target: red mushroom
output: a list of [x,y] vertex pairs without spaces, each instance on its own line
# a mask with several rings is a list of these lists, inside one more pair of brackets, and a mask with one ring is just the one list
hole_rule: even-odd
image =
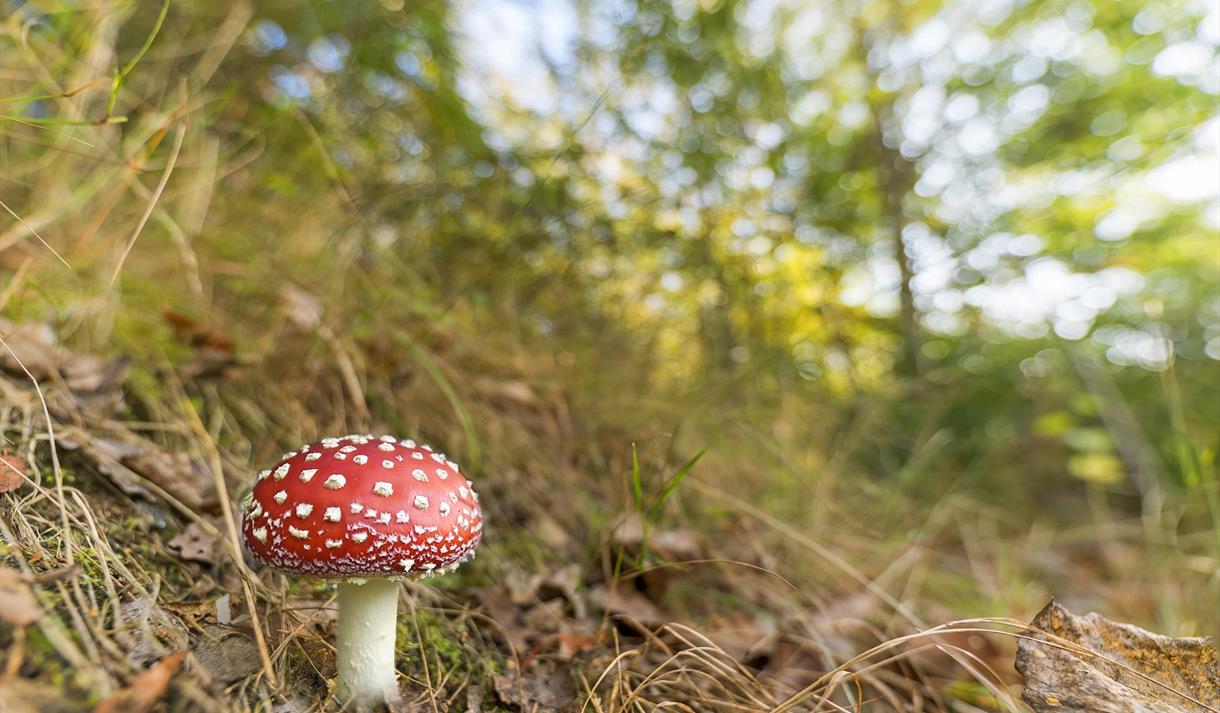
[[397,698],[394,660],[398,583],[401,578],[427,576],[454,569],[472,557],[481,537],[483,523],[477,495],[455,464],[429,446],[388,436],[351,435],[319,441],[287,454],[275,467],[261,472],[246,505],[242,526],[245,543],[259,560],[285,573],[342,580],[338,592],[338,696],[344,704]]

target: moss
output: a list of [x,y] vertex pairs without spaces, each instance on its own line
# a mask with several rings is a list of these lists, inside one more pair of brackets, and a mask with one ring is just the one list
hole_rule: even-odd
[[414,619],[409,615],[400,616],[398,628],[399,646],[398,665],[404,670],[411,672],[414,677],[423,679],[425,667],[420,652],[427,656],[427,671],[436,679],[438,666],[450,682],[455,684],[464,681],[471,685],[481,683],[500,671],[500,664],[480,649],[465,621],[449,619],[434,611],[417,608]]

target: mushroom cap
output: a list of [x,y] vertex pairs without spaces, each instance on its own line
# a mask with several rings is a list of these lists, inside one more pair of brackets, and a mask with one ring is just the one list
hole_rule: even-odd
[[287,454],[274,467],[260,472],[243,514],[242,529],[244,542],[257,558],[273,568],[293,574],[327,578],[390,576],[425,576],[454,568],[473,556],[482,534],[482,517],[477,494],[455,464],[429,446],[389,436],[351,435],[325,439]]

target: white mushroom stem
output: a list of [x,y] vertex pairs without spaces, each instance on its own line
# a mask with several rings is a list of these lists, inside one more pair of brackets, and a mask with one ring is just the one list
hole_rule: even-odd
[[338,588],[338,615],[337,638],[338,670],[338,697],[344,703],[377,703],[396,700],[398,696],[395,665],[396,619],[399,587],[397,583],[383,578],[374,577],[362,582],[341,582]]

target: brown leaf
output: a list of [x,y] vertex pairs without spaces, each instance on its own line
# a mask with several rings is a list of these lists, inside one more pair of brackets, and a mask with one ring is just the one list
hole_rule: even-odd
[[16,456],[5,451],[0,451],[0,493],[10,492],[20,487],[28,476],[28,472],[23,461]]
[[166,656],[166,657],[135,677],[130,687],[113,695],[94,709],[93,713],[143,713],[151,709],[164,694],[173,675],[180,666],[186,654],[184,650]]
[[[125,377],[125,359],[108,360],[92,355],[76,354],[60,345],[51,326],[39,323],[14,323],[0,319],[0,330],[10,350],[0,350],[0,368],[21,375],[23,365],[36,380],[44,381],[56,374],[60,375],[71,393],[74,404],[83,410],[98,414],[108,413],[122,398],[118,387]],[[55,403],[55,394],[48,394],[48,400]]]
[[515,706],[523,711],[542,713],[564,710],[574,702],[576,696],[575,690],[565,674],[553,665],[545,664],[523,671],[511,670],[505,674],[493,676],[493,683],[497,695],[501,702]]
[[136,452],[137,446],[113,439],[94,436],[84,430],[68,427],[58,438],[59,445],[68,450],[80,450],[92,461],[99,472],[107,476],[120,490],[129,495],[136,495],[151,499],[151,494],[133,471],[122,464],[121,459]]
[[7,320],[0,320],[0,333],[8,348],[0,350],[0,367],[16,374],[23,374],[22,365],[37,380],[43,380],[57,371],[61,356],[61,349],[57,343],[54,332],[49,325],[38,323],[13,323]]
[[710,640],[735,659],[743,662],[769,658],[774,652],[780,637],[780,633],[773,619],[744,612],[732,612],[727,614],[711,617],[704,632]]
[[136,452],[122,459],[123,464],[153,481],[193,509],[210,510],[218,504],[211,480],[203,465],[190,459],[185,453],[177,452],[171,454],[146,441],[140,445]]
[[293,324],[303,331],[312,331],[321,323],[322,311],[321,303],[317,297],[293,285],[285,285],[281,290],[281,297],[286,315]]
[[649,627],[658,627],[674,620],[667,616],[657,605],[638,592],[622,587],[611,590],[598,587],[591,591],[591,600],[607,613],[628,618]]
[[540,405],[540,400],[528,383],[520,380],[496,380],[489,378],[482,378],[475,382],[476,389],[483,395],[491,399],[531,408]]
[[1207,637],[1173,638],[1152,633],[1131,625],[1113,622],[1093,613],[1079,618],[1053,600],[1030,623],[1036,631],[1019,641],[1015,667],[1025,680],[1024,701],[1038,713],[1056,713],[1093,711],[1108,713],[1199,713],[1220,708],[1220,668],[1213,643]]
[[8,567],[0,566],[0,621],[19,627],[27,626],[39,620],[43,614],[36,598],[18,570]]
[[[646,545],[649,552],[669,562],[679,562],[699,559],[703,557],[703,551],[695,534],[688,530],[649,531]],[[637,554],[642,551],[645,545],[645,534],[643,524],[638,514],[630,513],[623,518],[612,532],[612,541],[620,547]]]
[[230,353],[234,351],[234,342],[230,337],[218,328],[204,324],[195,319],[177,312],[168,307],[164,307],[161,314],[174,331],[177,337],[186,341],[196,348],[213,350]]
[[125,493],[152,499],[152,495],[136,475],[142,476],[165,490],[193,510],[213,510],[218,502],[212,480],[203,464],[193,460],[183,452],[170,453],[153,443],[128,431],[109,430],[105,436],[97,435],[83,429],[67,427],[58,442],[69,450],[79,449],[95,464],[99,472],[107,476]]
[[200,667],[210,678],[226,685],[241,679],[259,669],[261,665],[257,648],[252,639],[239,631],[227,627],[217,626],[206,626],[201,637],[194,643],[193,654]]
[[146,666],[160,659],[166,652],[181,649],[187,645],[188,633],[180,618],[166,608],[159,605],[155,599],[140,596],[123,602],[120,609],[124,625],[116,631],[115,637],[126,651],[129,662],[136,666]]
[[217,552],[220,548],[217,536],[197,522],[191,522],[184,530],[168,542],[167,546],[184,560],[215,564]]
[[4,713],[77,713],[86,709],[81,701],[65,697],[61,689],[41,682],[20,678],[6,678],[0,688],[0,710]]

